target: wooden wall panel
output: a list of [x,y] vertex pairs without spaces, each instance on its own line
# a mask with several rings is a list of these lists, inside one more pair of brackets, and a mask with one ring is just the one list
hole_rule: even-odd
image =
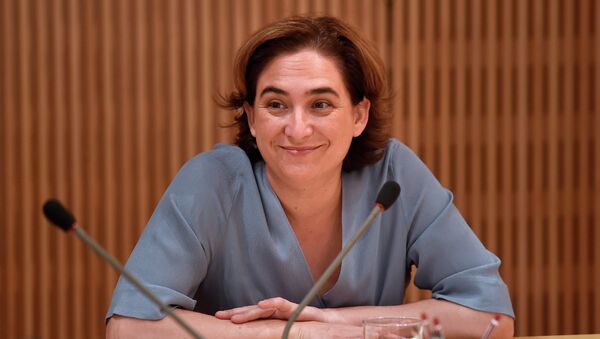
[[[600,6],[592,1],[593,7],[588,13],[590,20],[594,23],[590,25],[590,33],[592,33],[592,46],[596,46],[589,63],[589,68],[584,65],[585,68],[590,70],[590,82],[594,82],[592,98],[585,98],[585,102],[592,103],[589,108],[581,111],[585,112],[587,109],[591,115],[590,120],[593,120],[591,133],[593,140],[589,143],[593,145],[592,160],[591,174],[593,189],[591,198],[593,209],[585,214],[590,219],[588,228],[594,236],[589,238],[594,241],[591,244],[592,268],[593,275],[591,278],[585,277],[592,282],[591,290],[595,292],[594,287],[600,285],[600,251],[597,246],[600,242],[600,174],[600,139],[597,135],[600,130],[600,67],[598,65],[600,58],[600,22],[592,18],[600,18]],[[594,326],[593,332],[600,332],[600,293],[592,293],[587,294],[594,302],[590,318]],[[585,312],[579,314],[585,317]],[[587,105],[582,104],[584,108]]]
[[[600,243],[600,143],[600,139],[599,135],[600,129],[600,25],[594,18],[600,18],[600,5],[594,2],[591,3],[592,9],[588,12],[590,23],[589,30],[584,28],[584,32],[589,32],[594,48],[594,52],[587,66],[584,63],[583,67],[590,70],[589,77],[589,84],[593,84],[592,88],[591,97],[587,97],[584,102],[591,102],[589,108],[582,102],[582,112],[587,112],[591,114],[590,120],[594,121],[592,126],[591,135],[593,138],[591,142],[594,151],[590,152],[593,160],[589,160],[593,165],[590,172],[593,184],[592,194],[591,198],[593,209],[585,214],[590,220],[586,226],[590,230],[593,235],[589,237],[593,242],[591,243],[592,253],[590,255],[592,262],[592,277],[584,275],[580,278],[591,281],[591,291],[587,294],[594,302],[591,309],[590,316],[593,327],[592,331],[597,333],[600,332],[600,293],[595,292],[595,286],[600,285],[600,247],[596,245]],[[588,36],[583,32],[582,36]]]
[[[545,225],[543,196],[544,198],[544,138],[543,127],[544,115],[542,111],[544,106],[544,87],[539,85],[545,82],[544,75],[544,27],[543,4],[540,0],[533,4],[532,9],[534,13],[532,23],[533,28],[532,51],[532,64],[531,81],[538,85],[530,87],[532,118],[531,145],[532,161],[529,173],[531,182],[529,187],[532,187],[530,202],[532,215],[537,217],[529,218],[530,230],[543,230]],[[544,286],[544,250],[545,237],[539,236],[531,237],[529,254],[532,258],[531,262],[532,286]],[[529,301],[531,299],[530,311],[531,317],[529,325],[533,328],[543,328],[545,316],[544,293],[543,288],[531,289]]]
[[[455,202],[485,244],[503,259],[501,271],[510,288],[517,316],[517,335],[600,332],[600,294],[593,287],[600,285],[600,145],[600,4],[593,0],[450,0],[286,0],[224,1],[106,0],[0,0],[0,291],[6,306],[0,310],[0,338],[103,338],[103,318],[118,275],[77,240],[49,227],[41,215],[41,204],[49,197],[59,197],[69,205],[88,232],[124,262],[165,187],[185,160],[219,142],[232,142],[235,131],[220,127],[228,123],[234,114],[217,107],[214,97],[231,89],[231,65],[237,49],[252,31],[284,16],[301,13],[326,13],[344,18],[375,43],[386,63],[392,92],[393,134],[414,149],[455,196]],[[428,297],[430,293],[409,287],[406,301]]]
[[[15,324],[10,327],[0,325],[0,334],[4,337],[14,337],[16,331],[16,322],[18,311],[16,299],[17,284],[15,278],[8,278],[12,275],[16,275],[16,234],[17,228],[6,226],[16,224],[15,214],[17,210],[15,194],[17,194],[17,184],[15,180],[15,165],[7,163],[7,159],[16,159],[16,150],[14,146],[16,136],[13,128],[7,130],[6,126],[14,126],[17,114],[7,112],[16,112],[15,96],[15,54],[11,51],[6,51],[3,46],[2,61],[2,93],[0,97],[2,105],[0,111],[2,132],[0,136],[2,140],[2,155],[0,165],[2,171],[1,180],[4,193],[2,197],[2,220],[0,224],[2,235],[2,262],[0,266],[2,290],[6,292],[5,298],[7,305],[11,305],[14,311],[3,315],[6,324]],[[16,29],[13,18],[14,8],[14,3],[3,2],[1,7],[2,43],[8,46],[14,46]]]
[[[593,239],[591,246],[594,250],[589,256],[593,258],[592,266],[593,277],[585,279],[592,280],[592,285],[591,290],[595,292],[594,287],[600,285],[600,251],[597,244],[600,244],[600,222],[600,178],[598,173],[600,168],[600,139],[597,135],[600,130],[600,67],[598,63],[600,59],[600,24],[597,20],[593,20],[594,24],[590,26],[593,33],[592,42],[592,46],[595,46],[591,61],[589,65],[591,81],[594,83],[592,95],[594,99],[589,99],[592,104],[589,109],[592,114],[592,118],[594,121],[591,135],[595,136],[590,143],[593,147],[594,151],[592,155],[594,166],[591,167],[591,174],[593,185],[592,200],[593,212],[589,211],[584,215],[590,218],[588,228],[594,236],[588,239]],[[592,293],[590,297],[594,302],[590,318],[594,326],[593,332],[600,332],[600,293]],[[600,18],[600,5],[594,3],[593,10],[589,11],[591,18]],[[581,316],[585,316],[585,313],[580,313]]]

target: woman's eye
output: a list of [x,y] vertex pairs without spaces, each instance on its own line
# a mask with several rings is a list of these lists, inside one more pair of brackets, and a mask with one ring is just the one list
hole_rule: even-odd
[[328,102],[322,101],[318,101],[313,104],[313,108],[318,109],[326,109],[331,108],[331,106]]
[[272,101],[267,104],[267,106],[269,109],[280,110],[285,108],[284,104],[280,102],[276,101]]

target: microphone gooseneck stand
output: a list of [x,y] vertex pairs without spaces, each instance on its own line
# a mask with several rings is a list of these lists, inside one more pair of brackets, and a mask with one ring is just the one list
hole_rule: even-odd
[[116,258],[115,258],[102,247],[92,238],[76,223],[75,219],[69,211],[65,209],[59,201],[55,200],[48,200],[44,205],[43,209],[46,216],[53,224],[65,231],[74,231],[77,236],[85,243],[89,246],[102,258],[118,271],[141,292],[164,312],[174,320],[189,334],[196,339],[204,339],[192,327],[176,314],[155,295],[139,280],[122,266]]

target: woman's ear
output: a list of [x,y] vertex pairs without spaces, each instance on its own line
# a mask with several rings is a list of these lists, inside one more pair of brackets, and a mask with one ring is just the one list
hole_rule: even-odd
[[246,113],[249,127],[251,132],[252,136],[256,137],[256,133],[254,127],[254,116],[253,107],[245,101],[243,105],[243,108]]
[[370,100],[365,97],[364,99],[354,106],[354,116],[355,114],[354,129],[353,136],[356,137],[360,136],[366,127],[369,118],[370,104]]

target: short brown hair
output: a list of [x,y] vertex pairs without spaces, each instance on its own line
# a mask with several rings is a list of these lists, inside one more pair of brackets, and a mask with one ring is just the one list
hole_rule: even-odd
[[257,147],[255,138],[251,135],[246,113],[243,108],[244,101],[252,105],[255,99],[258,77],[270,61],[279,55],[293,53],[309,47],[326,56],[334,58],[339,66],[346,87],[354,105],[367,98],[371,104],[367,126],[361,135],[353,139],[349,150],[343,162],[343,170],[350,171],[374,163],[382,158],[389,138],[389,115],[387,109],[387,93],[384,64],[375,49],[364,39],[350,27],[338,19],[325,16],[293,16],[269,25],[255,33],[239,50],[236,56],[233,69],[235,90],[225,98],[224,106],[240,111],[232,125],[238,128],[236,144],[246,152],[252,162],[263,159]]

